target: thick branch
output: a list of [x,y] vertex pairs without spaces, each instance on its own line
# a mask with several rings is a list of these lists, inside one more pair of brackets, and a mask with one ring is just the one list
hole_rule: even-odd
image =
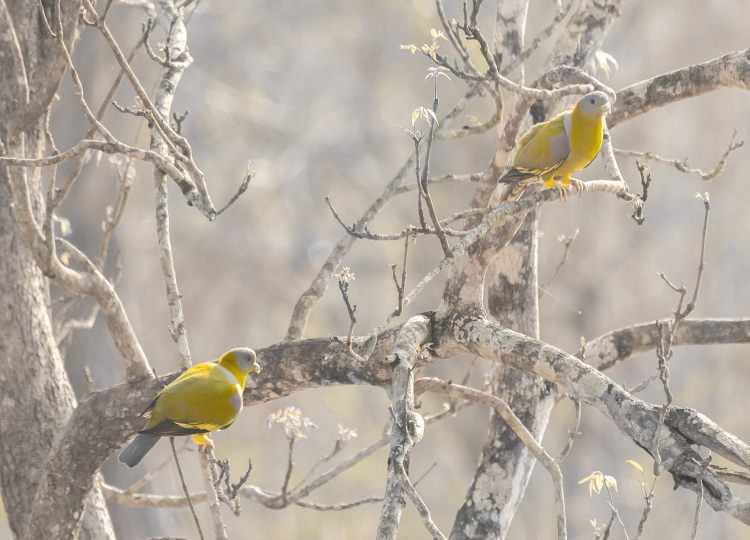
[[[654,350],[660,342],[659,323],[666,324],[668,320],[637,324],[612,331],[586,343],[584,350],[584,361],[600,371],[608,369],[620,362],[627,360],[635,355]],[[684,345],[750,343],[750,319],[741,318],[737,319],[687,319],[681,322],[674,335],[673,345]]]
[[[565,388],[570,393],[609,417],[618,429],[638,446],[651,454],[655,432],[660,426],[660,407],[640,400],[600,372],[573,356],[542,342],[500,327],[482,318],[470,317],[449,319],[442,343],[449,347],[452,341],[474,354],[497,361],[510,361],[516,369],[534,373]],[[718,470],[709,466],[703,475],[702,459],[693,446],[704,446],[745,469],[750,469],[750,446],[724,430],[702,414],[689,408],[672,407],[665,416],[659,447],[662,464],[672,475],[678,486],[697,491],[702,478],[704,499],[715,510],[725,512],[750,526],[750,504],[736,496]]]
[[750,91],[750,49],[727,54],[702,63],[688,66],[630,85],[617,92],[617,99],[612,112],[608,117],[607,123],[611,127],[658,107],[683,99],[700,95],[724,87],[737,87]]

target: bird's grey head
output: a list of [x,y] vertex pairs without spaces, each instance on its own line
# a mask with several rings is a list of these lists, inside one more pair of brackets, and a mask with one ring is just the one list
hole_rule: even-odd
[[582,112],[588,115],[609,114],[611,111],[610,101],[608,97],[604,92],[598,91],[594,91],[584,96],[579,100],[578,105]]
[[234,359],[240,369],[246,373],[260,373],[261,369],[256,360],[256,355],[255,351],[249,348],[235,348],[230,351],[234,357]]

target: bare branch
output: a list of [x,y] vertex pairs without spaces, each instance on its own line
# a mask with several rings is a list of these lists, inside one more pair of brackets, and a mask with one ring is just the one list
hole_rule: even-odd
[[[399,332],[396,341],[392,360],[395,365],[391,392],[393,423],[391,430],[391,449],[388,462],[386,488],[376,537],[380,540],[392,539],[396,537],[404,503],[403,492],[405,483],[403,479],[408,473],[405,468],[411,448],[421,440],[424,430],[424,419],[415,411],[414,400],[414,369],[420,348],[429,336],[430,321],[424,315],[417,315],[408,320]],[[423,516],[428,527],[430,522]],[[425,510],[421,505],[418,509]]]
[[[536,374],[562,386],[610,418],[619,430],[642,448],[650,450],[659,422],[661,407],[644,402],[626,391],[613,381],[576,358],[548,345],[476,317],[455,317],[449,320],[446,336],[464,346],[468,352],[499,361],[501,357],[517,369]],[[724,512],[746,524],[750,524],[750,503],[739,498],[710,466],[703,473],[699,458],[692,445],[704,446],[746,469],[750,469],[750,446],[728,433],[703,415],[692,410],[673,406],[668,411],[663,424],[666,432],[661,440],[659,449],[663,465],[672,475],[679,487],[698,490],[698,478],[703,474],[704,499],[715,510]]]
[[192,516],[198,532],[198,534],[201,540],[205,540],[200,523],[187,487],[184,476],[175,447],[174,441],[174,437],[169,437],[173,457],[177,468],[182,488],[191,511]]
[[401,484],[404,490],[415,506],[422,519],[426,529],[436,540],[447,540],[447,537],[441,532],[432,519],[429,509],[411,482],[405,469],[403,464],[399,464],[399,472]]
[[251,170],[251,162],[248,162],[246,169],[246,173],[244,178],[242,182],[235,193],[222,208],[217,211],[216,215],[219,216],[222,214],[239,199],[240,196],[245,193],[248,187],[250,182],[256,174]]
[[[141,99],[154,118],[159,117],[157,124],[166,124],[166,129],[152,131],[150,147],[153,151],[166,157],[170,151],[170,144],[184,142],[183,150],[190,154],[188,143],[168,125],[173,100],[184,71],[191,61],[186,42],[186,31],[182,15],[171,1],[159,0],[156,4],[158,19],[168,30],[165,52],[167,63],[161,77],[153,105],[150,101]],[[160,169],[154,168],[156,232],[160,255],[160,264],[166,288],[166,295],[170,313],[170,333],[177,347],[183,369],[191,366],[191,356],[182,304],[182,298],[177,281],[171,242],[168,206],[168,178]],[[215,211],[208,195],[202,175],[196,168],[195,181],[215,217]],[[103,23],[97,26],[103,33],[106,27]],[[84,0],[89,7],[90,0]]]
[[563,477],[557,460],[551,457],[527,429],[505,401],[489,393],[472,388],[435,378],[424,378],[416,380],[416,388],[423,391],[427,390],[441,393],[453,398],[461,398],[482,403],[492,408],[500,415],[522,442],[536,458],[548,471],[552,479],[555,490],[555,503],[557,514],[557,536],[559,540],[567,538],[566,517],[563,486]]
[[348,267],[344,267],[338,274],[338,282],[340,291],[347,310],[350,321],[350,325],[347,334],[346,342],[345,343],[348,349],[353,353],[352,346],[352,337],[354,328],[357,322],[356,315],[357,306],[351,304],[349,297],[349,290],[351,282],[354,280],[354,274],[350,271]]
[[705,265],[705,251],[707,235],[707,229],[710,206],[708,194],[703,197],[699,196],[704,204],[704,218],[702,234],[700,257],[695,285],[692,297],[683,310],[682,306],[688,290],[683,286],[677,287],[669,281],[665,274],[660,274],[663,280],[674,290],[679,294],[679,298],[673,320],[665,323],[656,322],[660,335],[660,341],[656,349],[658,363],[659,377],[662,383],[666,398],[665,402],[661,409],[659,420],[654,436],[652,453],[654,457],[654,473],[657,477],[662,472],[662,462],[659,447],[662,429],[667,414],[673,400],[673,396],[669,384],[669,362],[673,354],[672,347],[675,332],[681,322],[693,311],[699,292]]
[[693,521],[693,525],[690,540],[695,540],[698,530],[703,500],[703,493],[704,489],[703,482],[703,476],[712,459],[710,454],[701,462],[702,472],[698,479],[698,485],[696,507]]
[[[219,482],[215,464],[216,461],[213,449],[213,445],[210,443],[205,445],[200,446],[198,451],[200,464],[202,470],[205,489],[208,496],[207,502],[214,527],[214,536],[215,540],[228,540],[226,526],[222,517],[220,504],[216,486]],[[189,497],[187,492],[185,492],[186,497]]]
[[[295,303],[285,339],[289,341],[301,338],[309,316],[315,304],[325,292],[333,275],[344,257],[348,252],[356,239],[347,233],[335,246],[308,288]],[[374,201],[357,222],[354,230],[358,231],[364,228],[394,195],[398,194],[404,180],[416,160],[413,153],[406,161],[378,198]],[[452,120],[467,106],[469,101],[478,91],[477,85],[471,87],[454,108],[441,119],[436,135],[438,138],[441,130],[447,128]]]
[[[428,210],[435,232],[439,239],[446,257],[451,257],[451,249],[446,237],[446,235],[442,229],[429,191],[428,180],[430,160],[433,143],[436,124],[436,114],[439,101],[437,95],[437,76],[435,76],[435,94],[432,108],[433,116],[430,120],[430,127],[427,142],[425,158],[422,170],[422,175],[419,180],[421,189],[419,192],[424,196]],[[423,222],[421,215],[422,227],[426,228]]]
[[[586,343],[584,360],[593,367],[603,371],[636,355],[655,349],[660,341],[660,334],[654,322],[646,322],[615,330]],[[745,318],[729,319],[708,319],[686,319],[681,322],[674,335],[673,346],[696,344],[715,344],[746,343],[750,342],[750,319]]]
[[750,49],[727,54],[699,64],[690,65],[628,86],[619,91],[612,111],[607,120],[609,126],[611,127],[656,108],[687,98],[697,96],[724,87],[737,87],[750,91]]
[[553,34],[560,27],[560,23],[571,13],[577,9],[580,0],[570,0],[565,8],[558,1],[558,10],[552,21],[541,31],[536,35],[530,44],[507,65],[502,70],[502,74],[506,75],[521,65],[537,50],[539,46]]
[[[193,160],[191,148],[187,140],[173,130],[168,121],[169,115],[164,116],[164,107],[168,112],[173,94],[161,92],[162,102],[158,107],[151,100],[127,61],[119,46],[109,30],[105,22],[98,14],[89,0],[82,0],[86,10],[109,45],[118,63],[130,82],[142,104],[149,113],[156,129],[155,142],[159,147],[159,153],[165,154],[168,147],[174,157],[188,172],[192,185],[187,193],[183,190],[191,203],[211,221],[215,218],[216,212],[210,199],[203,174]],[[186,47],[186,34],[183,21],[171,3],[158,2],[157,7],[162,10],[159,14],[159,21],[163,17],[169,20],[163,25],[169,29],[170,57],[173,63],[165,72],[164,80],[173,83],[176,88],[183,69],[192,61]],[[164,99],[169,99],[169,103],[163,103]],[[164,85],[159,86],[163,90]]]
[[401,279],[400,283],[396,276],[396,264],[391,265],[393,279],[397,292],[397,306],[393,313],[395,317],[401,315],[403,308],[403,301],[405,289],[405,284],[407,276],[407,267],[409,243],[412,237],[412,232],[410,227],[407,227],[407,233],[404,242],[404,251],[402,265]]
[[571,396],[566,394],[566,396],[573,402],[575,409],[575,413],[574,426],[572,430],[568,430],[568,439],[565,445],[555,460],[558,463],[562,462],[568,455],[572,449],[576,439],[580,434],[579,430],[582,416],[582,408],[580,400]]
[[687,158],[680,160],[672,158],[666,158],[652,152],[615,149],[615,154],[622,156],[642,158],[648,161],[654,161],[673,166],[679,171],[689,174],[695,174],[701,177],[703,181],[708,181],[712,180],[724,172],[730,154],[744,145],[743,139],[736,142],[737,132],[735,129],[729,144],[716,164],[712,169],[705,171],[699,168],[689,167]]
[[[330,197],[325,197],[325,201],[334,217],[346,232],[351,236],[358,239],[364,239],[376,241],[390,241],[399,240],[411,235],[414,236],[424,234],[439,234],[436,229],[428,226],[422,227],[417,227],[410,225],[398,233],[384,234],[373,233],[365,226],[361,228],[357,228],[357,224],[347,225],[342,219],[334,207]],[[446,219],[439,222],[441,226],[440,232],[444,235],[459,237],[466,236],[467,232],[444,228],[443,226],[462,219],[472,216],[486,213],[486,209],[473,209],[456,213]]]
[[133,380],[150,376],[150,371],[148,362],[132,327],[122,304],[112,285],[86,256],[63,239],[56,239],[85,266],[84,273],[74,270],[66,266],[55,256],[51,256],[49,246],[50,239],[44,237],[34,217],[31,207],[29,186],[24,171],[14,171],[7,168],[14,202],[13,211],[22,235],[37,263],[45,274],[70,292],[92,296],[97,301],[117,347],[121,354],[129,379]]
[[549,278],[543,284],[539,286],[539,293],[540,297],[557,277],[560,271],[567,261],[570,249],[573,243],[577,239],[580,229],[576,229],[572,235],[568,236],[563,234],[558,237],[559,242],[563,245],[563,251],[559,261]]

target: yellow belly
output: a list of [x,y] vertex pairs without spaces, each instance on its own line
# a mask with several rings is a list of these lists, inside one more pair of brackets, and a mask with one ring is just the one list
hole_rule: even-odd
[[604,125],[603,116],[593,118],[579,115],[574,110],[571,124],[570,143],[570,153],[560,166],[543,177],[545,183],[549,188],[554,184],[554,180],[560,180],[564,186],[570,185],[571,175],[583,169],[594,160],[600,151],[603,139],[603,129]]

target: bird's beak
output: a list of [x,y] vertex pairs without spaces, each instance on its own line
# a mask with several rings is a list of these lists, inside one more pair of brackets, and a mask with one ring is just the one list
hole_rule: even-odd
[[252,373],[260,374],[261,373],[261,369],[260,365],[256,362],[253,362],[250,367],[249,372]]
[[602,112],[606,115],[610,114],[612,109],[611,108],[611,104],[607,102],[602,107]]

